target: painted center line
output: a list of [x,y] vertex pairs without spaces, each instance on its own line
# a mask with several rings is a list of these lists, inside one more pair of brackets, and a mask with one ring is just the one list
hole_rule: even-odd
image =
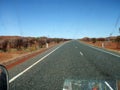
[[80,55],[84,56],[83,55],[83,54],[80,50]]
[[103,49],[98,48],[94,46],[83,43],[81,44],[83,44],[94,49],[108,54],[118,57],[120,57],[120,55],[115,54],[111,52],[103,50]]
[[61,45],[46,55],[33,64],[21,72],[17,75],[13,77],[13,78],[9,80],[9,83],[11,83],[16,79],[22,75],[29,70],[34,66],[40,62],[47,57],[58,49],[65,44],[65,43]]

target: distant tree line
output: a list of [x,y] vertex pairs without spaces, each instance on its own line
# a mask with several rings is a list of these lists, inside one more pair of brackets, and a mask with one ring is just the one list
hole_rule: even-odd
[[87,37],[80,39],[83,41],[88,41],[86,42],[91,41],[94,43],[97,41],[106,41],[106,38],[92,38]]
[[54,38],[40,37],[34,38],[36,37],[17,37],[15,38],[6,38],[8,39],[4,38],[0,38],[0,51],[4,51],[5,52],[9,50],[10,49],[12,49],[21,50],[22,48],[27,49],[29,47],[33,47],[33,46],[37,48],[41,48],[45,46],[47,42],[48,44],[52,42],[57,43],[59,43],[63,41],[68,41],[69,39],[58,38]]
[[115,42],[117,44],[117,48],[120,48],[120,36],[116,36],[112,37],[102,38],[93,38],[85,37],[81,39],[83,41],[95,43],[98,41],[102,41],[102,42],[106,41]]
[[117,43],[117,48],[120,48],[120,36],[117,36],[115,40]]

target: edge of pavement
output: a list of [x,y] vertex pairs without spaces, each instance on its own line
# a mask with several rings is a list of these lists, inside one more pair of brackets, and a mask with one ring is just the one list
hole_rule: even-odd
[[3,63],[3,64],[8,70],[26,61],[37,56],[38,55],[54,47],[63,43],[64,43],[66,42],[61,42],[61,43],[49,46],[49,48],[45,48],[35,51],[31,53],[29,53],[19,57],[7,62]]
[[100,47],[86,43],[82,41],[77,40],[79,41],[78,42],[90,47],[91,48],[92,48],[99,51],[109,54],[113,55],[114,56],[120,57],[120,53],[113,50],[112,50],[105,48]]

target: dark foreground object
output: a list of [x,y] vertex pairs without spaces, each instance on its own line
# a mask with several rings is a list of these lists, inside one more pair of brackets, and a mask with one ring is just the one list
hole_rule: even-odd
[[8,75],[8,71],[7,70],[4,66],[0,65],[0,90],[9,90],[9,86]]

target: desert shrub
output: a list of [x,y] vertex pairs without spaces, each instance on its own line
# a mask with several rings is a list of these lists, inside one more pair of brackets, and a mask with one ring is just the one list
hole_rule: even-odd
[[92,43],[96,43],[96,38],[91,38]]

